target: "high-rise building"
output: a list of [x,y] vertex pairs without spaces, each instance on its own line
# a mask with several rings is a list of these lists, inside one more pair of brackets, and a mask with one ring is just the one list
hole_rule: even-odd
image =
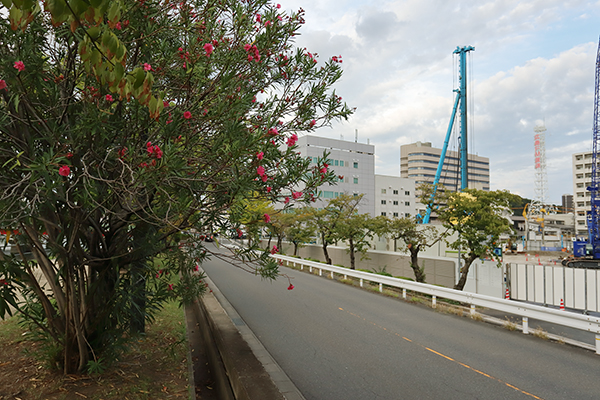
[[[401,177],[406,178],[411,178],[415,180],[417,187],[421,184],[426,183],[433,184],[438,164],[442,153],[442,149],[434,148],[430,142],[418,142],[401,146]],[[468,154],[468,187],[483,190],[490,190],[489,165],[489,158],[471,154]],[[460,156],[459,152],[447,150],[439,182],[447,189],[451,191],[455,191],[460,189],[460,175],[459,168]]]
[[563,209],[561,210],[563,214],[572,213],[574,212],[573,194],[563,194],[562,197],[562,203],[561,208]]

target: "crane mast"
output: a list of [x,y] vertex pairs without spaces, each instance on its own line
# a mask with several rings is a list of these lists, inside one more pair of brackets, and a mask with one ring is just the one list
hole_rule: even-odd
[[457,47],[453,54],[458,54],[459,60],[459,88],[454,89],[456,96],[449,125],[447,131],[445,139],[433,184],[433,189],[427,209],[422,222],[425,224],[429,223],[433,202],[443,167],[450,137],[456,116],[457,110],[460,112],[460,134],[459,138],[460,148],[460,170],[461,184],[460,189],[461,191],[468,187],[468,162],[467,157],[468,153],[467,144],[467,79],[466,54],[470,51],[475,51],[474,47],[470,46]]
[[598,154],[600,138],[599,131],[599,121],[600,83],[600,42],[599,44],[596,62],[594,109],[592,155],[592,174],[590,187],[586,188],[590,191],[590,198],[591,208],[587,214],[588,236],[588,242],[592,247],[592,254],[594,259],[600,259],[599,215],[600,199],[598,191],[600,182],[598,167]]

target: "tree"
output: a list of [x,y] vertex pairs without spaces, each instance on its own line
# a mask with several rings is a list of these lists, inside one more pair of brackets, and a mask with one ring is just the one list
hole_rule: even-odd
[[397,251],[397,240],[402,240],[404,248],[410,252],[411,259],[410,264],[415,276],[417,282],[425,283],[426,276],[424,272],[424,267],[420,267],[418,263],[418,253],[425,248],[430,247],[442,239],[445,235],[438,235],[437,229],[430,225],[417,224],[415,218],[395,218],[393,219],[388,219],[385,231],[390,238],[394,240],[394,251]]
[[331,199],[326,207],[323,210],[311,209],[309,218],[310,224],[321,240],[322,247],[325,259],[327,264],[333,264],[327,249],[329,244],[334,243],[337,239],[336,234],[337,224],[350,215],[354,213],[358,204],[364,195],[352,196],[346,194],[342,194],[336,199]]
[[348,242],[348,252],[350,256],[350,268],[355,270],[355,256],[357,252],[364,258],[369,247],[370,241],[374,235],[373,220],[368,214],[358,214],[356,210],[363,196],[352,196],[344,194],[329,201],[328,208],[333,216],[337,217],[337,222],[334,226],[332,233],[332,238],[336,241],[340,240]]
[[439,219],[443,221],[444,226],[454,232],[458,233],[458,240],[448,244],[450,247],[461,251],[461,256],[464,263],[460,271],[460,278],[454,288],[458,290],[463,290],[471,264],[478,258],[489,257],[494,258],[493,249],[500,244],[500,235],[511,232],[511,226],[506,215],[510,215],[509,201],[513,195],[506,191],[486,191],[474,189],[466,189],[462,192],[449,193],[443,201],[447,205],[438,210]]
[[305,209],[293,208],[293,219],[291,224],[285,231],[285,235],[294,245],[294,251],[293,255],[297,257],[298,248],[302,247],[306,243],[310,241],[314,233],[314,228],[308,221],[311,214]]
[[[9,303],[28,319],[59,348],[56,360],[66,374],[85,371],[92,362],[101,362],[130,327],[132,313],[148,318],[167,298],[193,299],[204,289],[194,271],[208,252],[185,232],[238,226],[241,205],[248,197],[277,201],[283,191],[302,186],[308,196],[320,184],[333,181],[333,174],[321,163],[313,167],[295,152],[297,135],[352,114],[331,87],[342,75],[337,56],[321,63],[308,51],[294,48],[292,42],[303,22],[303,12],[287,14],[265,0],[247,1],[86,1],[78,0],[32,1],[2,0],[0,27],[0,227],[20,233],[10,237],[21,257],[0,253],[0,315],[10,314]],[[266,277],[277,277],[277,263],[265,256],[258,271]],[[19,290],[27,296],[23,302],[16,300]],[[39,268],[44,278],[39,280],[35,270]]]

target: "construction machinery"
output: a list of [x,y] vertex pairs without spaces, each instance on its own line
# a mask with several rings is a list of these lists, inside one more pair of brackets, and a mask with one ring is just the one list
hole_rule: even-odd
[[600,41],[599,44],[596,61],[595,78],[595,87],[592,148],[592,167],[591,182],[587,189],[590,193],[590,204],[591,208],[586,212],[588,235],[587,241],[581,240],[576,240],[573,244],[573,255],[562,261],[563,265],[574,267],[600,268],[600,234],[599,230],[600,226],[600,195],[599,190],[600,180],[598,166],[598,156],[600,139],[599,128],[600,122],[599,118],[600,88]]

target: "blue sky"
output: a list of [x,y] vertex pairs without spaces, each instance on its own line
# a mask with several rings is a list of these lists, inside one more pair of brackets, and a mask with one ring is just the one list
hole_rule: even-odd
[[470,89],[472,104],[470,151],[490,159],[491,189],[505,189],[529,198],[534,198],[534,164],[533,128],[545,122],[548,187],[548,200],[559,204],[561,195],[572,193],[571,158],[573,153],[591,150],[592,136],[595,63],[600,33],[600,1],[536,0],[527,1],[507,0],[472,1],[431,0],[378,1],[340,0],[329,2],[313,0],[277,0],[284,10],[304,9],[306,22],[296,43],[325,59],[335,55],[343,55],[344,76],[335,89],[348,104],[358,109],[349,121],[317,130],[316,135],[352,141],[357,128],[359,141],[375,144],[376,174],[399,175],[399,151],[401,145],[419,140],[432,142],[435,147],[442,147],[454,99],[453,52],[457,46],[475,46],[469,61]]

